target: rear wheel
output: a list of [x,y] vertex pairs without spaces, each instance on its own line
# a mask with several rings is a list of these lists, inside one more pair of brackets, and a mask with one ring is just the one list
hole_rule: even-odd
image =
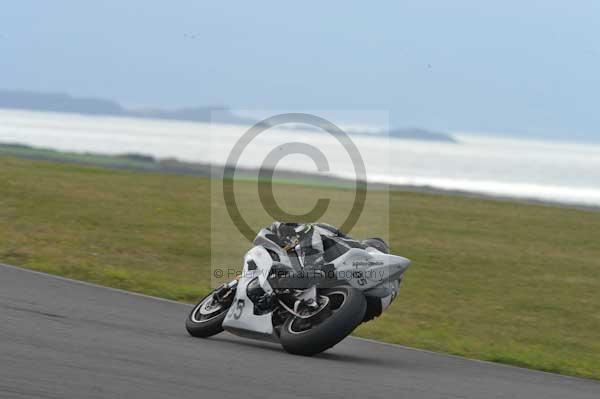
[[[218,300],[215,297],[215,290],[196,305],[189,314],[186,320],[186,329],[191,336],[203,338],[209,337],[217,334],[223,331],[222,324],[229,309],[232,301],[224,299]],[[233,298],[233,291],[226,296]]]
[[366,308],[366,301],[364,295],[357,289],[345,286],[319,290],[319,295],[325,296],[330,300],[327,309],[323,310],[326,314],[320,314],[308,319],[303,319],[296,316],[290,316],[281,328],[280,339],[283,348],[290,353],[307,356],[312,356],[333,347],[351,333],[362,322]]
[[383,239],[379,238],[368,238],[370,239],[363,240],[362,243],[367,246],[372,247],[378,250],[383,253],[388,254],[389,254],[389,247],[388,245]]

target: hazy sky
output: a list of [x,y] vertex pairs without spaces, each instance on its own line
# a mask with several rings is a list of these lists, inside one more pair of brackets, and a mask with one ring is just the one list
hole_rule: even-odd
[[600,138],[600,1],[589,1],[401,1],[390,3],[335,1],[272,2],[166,1],[18,1],[4,2],[0,12],[0,88],[61,91],[80,96],[95,96],[115,99],[127,105],[175,106],[221,104],[236,108],[267,109],[390,109],[392,125],[500,133],[525,133],[551,136]]

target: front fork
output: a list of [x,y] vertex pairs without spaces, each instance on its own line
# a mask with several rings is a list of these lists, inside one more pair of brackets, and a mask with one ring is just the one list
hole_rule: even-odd
[[238,278],[230,282],[225,283],[215,289],[213,293],[213,298],[218,302],[222,302],[230,298],[234,294],[238,284]]

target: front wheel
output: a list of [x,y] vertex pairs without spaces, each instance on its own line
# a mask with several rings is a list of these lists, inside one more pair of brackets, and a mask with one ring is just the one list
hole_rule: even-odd
[[[217,334],[223,331],[222,324],[231,305],[231,301],[223,300],[217,300],[215,297],[215,291],[213,291],[196,305],[192,310],[186,320],[186,328],[189,334],[194,337],[206,338]],[[228,294],[233,298],[232,293]]]
[[302,319],[291,315],[285,322],[281,329],[280,340],[283,347],[287,352],[298,355],[311,356],[322,352],[332,347],[341,341],[353,331],[362,322],[366,309],[366,300],[361,291],[351,287],[342,286],[333,288],[319,290],[319,295],[328,296],[329,302],[327,307],[328,317],[316,317],[314,321],[310,319]]

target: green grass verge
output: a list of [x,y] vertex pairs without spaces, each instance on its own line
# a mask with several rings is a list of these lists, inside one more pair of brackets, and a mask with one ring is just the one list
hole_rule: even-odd
[[[391,194],[391,248],[414,261],[398,299],[384,316],[360,327],[355,335],[421,348],[556,372],[600,379],[600,213],[546,206],[399,191]],[[201,177],[128,171],[0,156],[0,261],[83,280],[182,301],[193,301],[209,290],[211,249],[208,245],[210,232],[210,180]],[[326,192],[328,196],[348,197],[347,191],[331,188],[280,184],[281,193],[291,203]],[[246,247],[225,241],[215,243],[214,255],[237,264]],[[356,236],[370,235],[372,226],[358,225]],[[250,192],[256,184],[240,182],[240,190]],[[244,204],[250,213],[259,204]]]

